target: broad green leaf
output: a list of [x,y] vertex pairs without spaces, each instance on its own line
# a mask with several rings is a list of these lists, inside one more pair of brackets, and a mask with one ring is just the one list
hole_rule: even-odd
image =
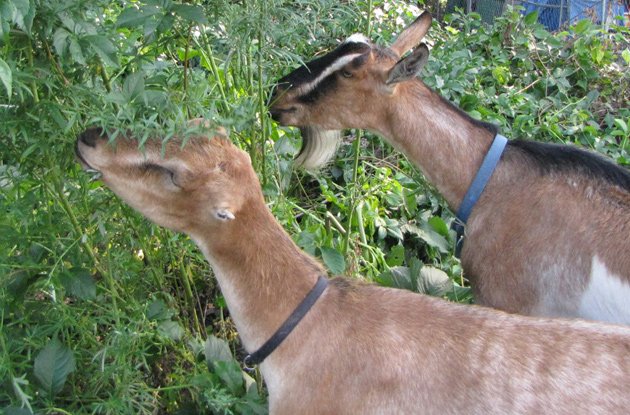
[[140,8],[132,7],[123,10],[116,21],[117,27],[123,27],[134,28],[138,26],[143,26],[154,16],[163,12],[159,7],[151,5],[146,5]]
[[219,376],[219,377],[231,393],[237,396],[243,395],[245,391],[244,386],[245,388],[244,382],[243,373],[238,362],[231,360],[229,361],[215,361],[213,365],[214,373]]
[[117,53],[117,49],[111,41],[105,37],[100,35],[92,35],[86,36],[83,39],[89,43],[93,50],[97,53],[104,63],[110,66],[117,67],[119,66],[119,63]]
[[399,244],[392,247],[390,251],[386,257],[386,262],[390,267],[403,265],[405,256],[405,251],[404,246]]
[[212,335],[209,335],[205,342],[204,351],[205,358],[207,363],[210,368],[213,363],[219,361],[228,362],[233,360],[233,359],[228,343],[224,340],[219,338]]
[[144,76],[142,72],[137,72],[128,76],[125,80],[123,87],[123,93],[128,101],[132,101],[143,93],[145,84],[144,80]]
[[428,224],[437,232],[441,235],[445,237],[448,237],[449,233],[449,228],[445,221],[440,217],[438,216],[433,216],[427,220]]
[[81,268],[76,268],[68,271],[61,275],[60,280],[69,295],[82,300],[88,300],[96,297],[96,285],[89,271]]
[[52,397],[61,391],[69,374],[75,371],[75,360],[72,351],[66,346],[61,343],[58,338],[54,338],[41,350],[35,359],[34,366],[34,374],[39,383],[48,396]]
[[156,299],[150,303],[145,314],[147,319],[154,321],[161,321],[170,319],[173,315],[172,311],[168,307],[164,301],[160,299]]
[[627,65],[630,65],[630,50],[626,48],[626,49],[623,50],[621,54],[622,58],[623,58]]
[[533,11],[525,16],[523,19],[523,20],[527,25],[531,25],[538,21],[538,11]]
[[419,292],[434,296],[442,296],[451,290],[452,290],[453,284],[451,280],[445,272],[437,268],[429,266],[423,266],[420,270],[420,274],[418,280],[418,290]]
[[69,50],[72,57],[75,62],[85,66],[86,62],[86,61],[84,57],[82,49],[77,39],[73,37],[70,37],[70,43]]
[[158,331],[163,335],[169,338],[174,341],[179,341],[184,336],[185,332],[182,326],[178,322],[171,320],[166,320],[158,323]]
[[171,10],[172,12],[186,20],[197,23],[203,25],[208,24],[208,20],[204,14],[204,9],[198,5],[180,4],[174,4]]
[[53,45],[58,55],[62,58],[64,58],[68,43],[68,38],[70,34],[67,30],[63,28],[58,28],[55,32],[53,36]]
[[412,224],[407,224],[402,227],[402,231],[409,233],[416,236],[421,239],[428,244],[428,245],[438,249],[442,253],[449,253],[449,244],[447,240],[441,235],[434,231],[430,229],[424,229]]
[[0,78],[7,92],[7,96],[10,98],[12,94],[12,73],[11,69],[8,65],[4,60],[0,58]]
[[341,274],[345,271],[346,265],[343,255],[336,250],[332,248],[326,247],[320,247],[321,252],[323,261],[332,273],[336,275]]

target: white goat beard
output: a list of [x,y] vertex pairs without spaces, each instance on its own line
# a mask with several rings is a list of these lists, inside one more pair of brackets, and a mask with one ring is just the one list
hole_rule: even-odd
[[298,155],[295,159],[295,163],[306,170],[311,171],[316,170],[324,165],[332,159],[341,141],[341,130],[325,130],[310,126],[300,128],[302,139],[302,147]]

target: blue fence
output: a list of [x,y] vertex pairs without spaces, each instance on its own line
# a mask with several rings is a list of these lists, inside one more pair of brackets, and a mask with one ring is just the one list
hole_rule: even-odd
[[538,11],[538,21],[552,31],[557,30],[565,24],[572,23],[582,19],[589,19],[598,24],[607,25],[613,22],[620,25],[624,23],[622,19],[617,19],[628,12],[622,1],[618,0],[448,0],[446,12],[451,12],[458,8],[466,11],[479,13],[485,22],[491,23],[493,19],[501,14],[507,5],[519,5],[523,7],[523,14]]

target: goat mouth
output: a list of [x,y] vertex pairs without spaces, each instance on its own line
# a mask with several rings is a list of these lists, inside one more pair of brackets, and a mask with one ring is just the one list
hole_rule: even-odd
[[102,173],[98,170],[94,168],[86,161],[81,152],[79,146],[79,139],[75,143],[75,155],[77,159],[81,165],[84,171],[92,176],[90,180],[97,180],[102,177]]

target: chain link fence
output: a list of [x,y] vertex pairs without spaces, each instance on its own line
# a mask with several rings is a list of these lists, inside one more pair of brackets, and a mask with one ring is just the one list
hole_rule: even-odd
[[484,22],[491,24],[495,17],[500,16],[508,5],[523,7],[523,13],[527,14],[534,11],[538,11],[538,21],[552,31],[559,29],[582,19],[589,19],[593,22],[607,27],[614,23],[619,25],[628,24],[630,9],[630,0],[449,0],[445,1],[426,1],[434,14],[440,17],[447,13],[460,9],[468,13],[475,12],[479,14]]

